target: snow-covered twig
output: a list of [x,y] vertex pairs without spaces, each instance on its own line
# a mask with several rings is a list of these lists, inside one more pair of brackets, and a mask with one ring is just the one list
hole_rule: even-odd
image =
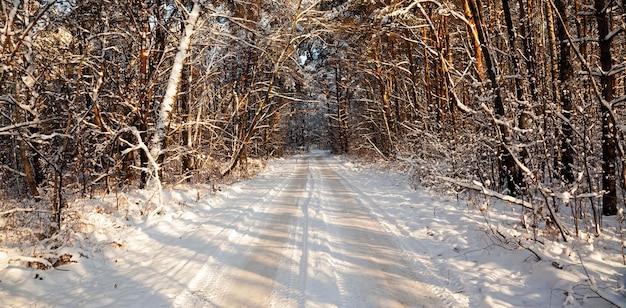
[[481,184],[475,181],[468,183],[455,179],[448,177],[443,176],[439,176],[438,178],[462,187],[471,189],[476,190],[487,196],[494,197],[501,200],[515,204],[521,205],[523,207],[528,209],[533,210],[533,207],[531,203],[511,196],[502,194],[498,192],[491,190],[485,187]]
[[52,267],[53,267],[53,265],[49,260],[42,258],[38,258],[22,256],[17,256],[9,259],[9,262],[13,261],[30,263],[31,264],[40,264],[43,268],[41,269],[48,269]]
[[[126,130],[130,131],[135,137],[137,141],[137,145],[130,144],[129,142],[125,141],[131,147],[123,151],[121,154],[124,155],[136,150],[141,150],[145,153],[148,160],[149,165],[152,167],[153,177],[157,185],[159,198],[158,207],[147,216],[151,218],[154,214],[158,214],[163,208],[163,201],[162,186],[159,177],[159,165],[142,139],[140,133],[136,127],[132,127]],[[147,203],[151,202],[149,199]]]
[[47,213],[51,213],[51,211],[45,210],[40,210],[32,208],[15,208],[13,209],[1,212],[0,213],[0,217],[2,216],[6,216],[14,213],[21,212],[36,212]]
[[616,307],[622,307],[618,303],[610,298],[611,296],[602,291],[598,289],[597,283],[594,277],[590,276],[590,275],[586,267],[580,254],[577,250],[574,250],[578,256],[578,258],[583,269],[589,281],[590,285],[590,290],[594,293],[598,295],[598,296]]
[[518,242],[519,247],[523,248],[527,250],[533,254],[536,258],[537,262],[538,261],[542,260],[542,258],[538,253],[533,250],[528,246],[524,245],[521,240]]
[[27,127],[34,126],[38,125],[42,123],[42,121],[36,120],[35,121],[31,121],[23,122],[6,126],[0,128],[0,134],[4,134],[13,130],[23,127]]

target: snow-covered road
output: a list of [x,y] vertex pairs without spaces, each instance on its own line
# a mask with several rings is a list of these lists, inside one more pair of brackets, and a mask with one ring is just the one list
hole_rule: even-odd
[[[626,266],[622,265],[616,228],[607,225],[602,238],[584,235],[565,244],[548,234],[534,243],[532,231],[519,223],[519,208],[478,196],[466,202],[446,199],[431,192],[410,188],[407,175],[374,166],[368,167],[320,151],[271,161],[257,177],[227,186],[180,184],[163,191],[164,211],[159,215],[147,217],[155,207],[154,189],[122,191],[96,199],[76,200],[66,210],[66,227],[54,241],[43,241],[39,247],[0,245],[0,307],[412,307],[559,307],[566,305],[589,307],[626,307]],[[77,262],[46,271],[27,268],[19,258],[67,253]]]
[[342,177],[326,156],[315,155],[297,158],[285,166],[292,173],[286,174],[278,184],[275,178],[260,179],[247,189],[257,196],[245,195],[244,200],[260,200],[250,206],[251,211],[233,221],[228,230],[213,238],[210,244],[221,247],[208,260],[192,281],[188,289],[175,300],[176,306],[185,307],[211,306],[230,307],[297,307],[349,306],[362,307],[440,307],[437,299],[428,286],[420,282],[415,270],[411,268],[412,260],[405,259],[406,254],[394,239],[395,235],[381,225],[363,193],[346,178]]

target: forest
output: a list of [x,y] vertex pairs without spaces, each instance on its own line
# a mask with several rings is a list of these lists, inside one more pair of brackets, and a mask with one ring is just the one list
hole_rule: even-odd
[[179,183],[212,183],[245,176],[257,161],[313,149],[326,149],[333,153],[387,161],[408,173],[414,184],[450,193],[475,192],[506,201],[524,210],[519,220],[529,229],[548,228],[565,241],[583,231],[602,236],[602,219],[623,220],[626,192],[625,140],[626,122],[626,2],[607,0],[286,0],[118,0],[0,0],[0,219],[4,232],[39,241],[64,228],[65,209],[72,199],[97,197],[135,188],[159,189]]

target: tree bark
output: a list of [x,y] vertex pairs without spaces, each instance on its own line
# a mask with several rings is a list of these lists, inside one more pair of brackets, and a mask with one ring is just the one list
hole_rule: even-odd
[[557,9],[564,20],[562,22],[557,23],[556,30],[557,38],[560,43],[558,63],[559,71],[558,85],[559,87],[561,112],[563,116],[561,124],[561,145],[560,152],[558,156],[560,160],[560,170],[561,176],[566,183],[572,183],[575,179],[573,169],[574,157],[575,153],[572,144],[574,138],[571,123],[571,117],[573,113],[573,105],[570,93],[570,81],[573,74],[573,69],[570,63],[570,48],[567,35],[564,28],[565,26],[563,23],[567,23],[568,12],[567,5],[563,0],[555,0],[554,2]]
[[480,6],[480,0],[469,0],[468,5],[476,23],[476,28],[478,37],[487,67],[487,74],[490,81],[493,94],[494,108],[496,119],[500,122],[497,126],[501,145],[498,146],[499,162],[498,170],[499,168],[500,186],[506,186],[510,194],[516,194],[517,189],[515,180],[513,176],[516,169],[516,164],[511,154],[506,149],[510,141],[510,134],[508,126],[504,124],[505,118],[505,108],[501,93],[501,89],[498,80],[495,64],[492,59],[491,52],[487,43],[482,22],[482,18],[479,10]]
[[188,12],[188,17],[183,35],[180,41],[177,53],[173,64],[164,98],[160,106],[159,115],[156,125],[156,131],[152,141],[151,151],[151,155],[156,158],[157,163],[159,166],[164,162],[167,137],[167,131],[169,127],[171,113],[178,94],[178,90],[187,53],[191,43],[191,38],[195,31],[195,27],[201,11],[201,4],[196,0],[193,5],[191,12]]
[[385,142],[387,144],[383,149],[385,157],[390,157],[393,147],[392,134],[390,126],[390,121],[392,121],[390,106],[385,77],[382,73],[382,69],[377,49],[378,48],[377,39],[379,39],[375,37],[372,49],[374,52],[374,58],[376,65],[376,74],[378,78],[379,88],[380,93],[382,101],[382,110],[383,120],[385,127],[385,133],[386,137]]
[[186,177],[186,182],[191,182],[191,172],[195,169],[192,151],[193,144],[191,124],[193,117],[191,114],[191,102],[192,98],[191,94],[192,72],[191,65],[185,63],[185,67],[183,70],[183,75],[181,89],[182,94],[180,98],[181,107],[183,114],[184,123],[182,123],[181,138],[182,136],[181,145],[184,151],[182,154],[182,172],[184,177]]
[[[142,17],[141,24],[142,22],[140,61],[140,82],[141,92],[139,96],[139,107],[136,114],[135,122],[139,129],[142,138],[145,138],[148,127],[148,116],[150,108],[151,90],[149,85],[150,81],[149,71],[150,55],[149,28],[149,14],[145,8],[141,11]],[[149,175],[147,171],[149,167],[147,154],[143,151],[139,151],[141,172],[139,185],[140,189],[145,187]],[[129,152],[126,156],[123,166],[123,173],[127,174],[127,179],[130,183],[132,176],[130,165],[134,162],[134,152]],[[136,5],[140,6],[142,4],[138,1]]]
[[[520,70],[517,63],[517,59],[515,55],[517,51],[516,36],[515,29],[513,23],[509,1],[510,0],[502,0],[502,3],[505,19],[509,44],[509,57],[513,72],[516,101],[518,107],[520,127],[521,128],[526,126],[525,107],[525,94],[522,87]],[[523,178],[524,180],[523,173],[519,168],[515,168],[512,172],[513,180],[520,189],[524,187]],[[522,163],[526,164],[528,156],[527,151],[523,150],[522,153]]]
[[341,112],[342,121],[341,119],[342,126],[341,128],[343,137],[342,144],[343,150],[342,152],[346,154],[349,152],[349,114],[350,92],[351,81],[350,78],[350,65],[349,61],[346,65],[346,80],[344,86],[345,87],[344,96]]
[[24,168],[24,172],[26,176],[26,181],[28,185],[29,189],[31,193],[34,197],[39,197],[39,194],[37,186],[34,175],[29,158],[27,152],[27,144],[23,140],[19,142],[19,148],[20,156]]
[[615,96],[615,76],[611,71],[613,67],[612,54],[611,50],[612,38],[610,37],[611,25],[607,12],[607,6],[608,4],[606,0],[595,0],[594,6],[596,11],[596,18],[598,27],[600,59],[602,74],[600,78],[602,90],[602,99],[600,106],[602,121],[602,188],[604,192],[603,199],[603,215],[617,215],[616,171],[617,155],[616,149],[617,145],[616,134],[615,119],[613,118],[611,104]]
[[483,57],[481,43],[479,38],[477,29],[476,24],[475,16],[470,8],[469,1],[473,0],[463,0],[463,5],[465,16],[468,21],[468,25],[467,26],[468,30],[468,34],[470,34],[470,38],[472,42],[474,49],[475,62],[476,68],[480,81],[484,81],[485,77],[484,76]]

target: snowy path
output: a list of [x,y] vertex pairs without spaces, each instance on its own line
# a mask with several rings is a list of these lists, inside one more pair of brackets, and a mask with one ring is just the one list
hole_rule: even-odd
[[[181,185],[164,192],[165,213],[146,219],[147,201],[154,195],[152,190],[134,190],[106,196],[101,199],[79,200],[69,206],[68,215],[81,218],[66,222],[72,231],[62,235],[63,251],[79,262],[46,271],[30,269],[12,260],[21,251],[0,246],[0,307],[448,307],[560,307],[566,305],[589,307],[626,307],[626,266],[622,266],[618,236],[586,237],[570,245],[542,238],[545,244],[531,242],[532,233],[520,226],[518,209],[507,204],[492,203],[479,196],[471,203],[451,201],[428,192],[409,188],[406,175],[376,167],[367,167],[323,153],[313,153],[273,161],[257,177],[224,187]],[[517,241],[522,241],[542,256],[540,261],[528,250],[518,247]],[[29,256],[38,252],[27,246],[20,254]],[[480,211],[471,204],[489,206],[489,211]],[[612,303],[600,298],[597,293],[611,299]]]
[[224,307],[246,306],[251,307],[339,306],[376,307],[429,307],[440,306],[428,286],[420,282],[403,256],[402,250],[395,245],[393,239],[394,235],[384,229],[361,198],[363,194],[348,184],[348,180],[339,176],[323,155],[293,160],[293,166],[286,167],[294,172],[277,186],[276,179],[267,178],[256,182],[250,189],[263,201],[253,205],[254,213],[233,224],[239,227],[216,238],[221,249],[211,256],[191,282],[188,290],[175,299],[175,305],[181,307],[215,306]]

